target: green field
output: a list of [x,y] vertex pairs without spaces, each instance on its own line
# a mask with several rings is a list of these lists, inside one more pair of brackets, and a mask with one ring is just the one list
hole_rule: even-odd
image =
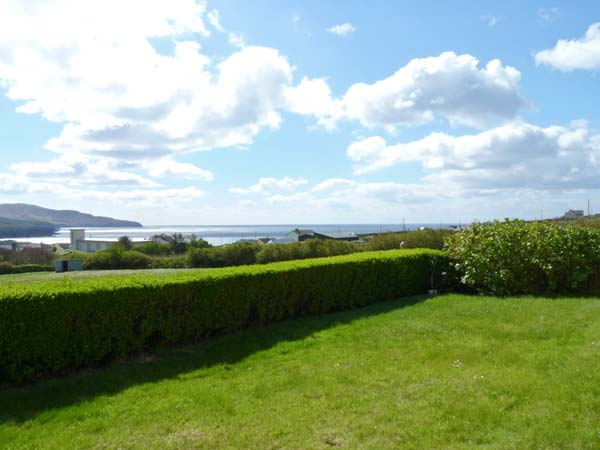
[[382,303],[362,309],[285,322],[205,341],[199,345],[156,352],[152,355],[63,378],[0,392],[0,448],[5,449],[147,449],[203,448],[210,449],[448,449],[599,449],[600,441],[600,298],[522,298],[504,299],[447,295],[434,298],[418,298]]
[[46,272],[40,272],[17,274],[0,275],[0,285],[13,284],[28,284],[47,281],[71,279],[72,280],[107,277],[140,274],[147,274],[161,276],[182,272],[188,272],[196,270],[207,270],[205,269],[142,269],[140,270],[92,270],[68,272],[64,273]]

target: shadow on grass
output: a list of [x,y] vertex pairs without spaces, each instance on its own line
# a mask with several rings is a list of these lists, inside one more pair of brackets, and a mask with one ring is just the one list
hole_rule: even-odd
[[24,422],[47,410],[60,408],[90,400],[101,395],[113,395],[132,386],[172,378],[190,371],[222,364],[234,364],[253,354],[270,348],[281,342],[300,340],[324,329],[356,320],[388,312],[403,307],[419,303],[431,297],[425,296],[418,296],[380,303],[357,309],[284,321],[257,328],[251,328],[232,334],[207,339],[197,344],[181,347],[157,349],[150,357],[141,357],[129,362],[115,363],[107,367],[80,372],[60,378],[53,379],[22,387],[10,388],[0,392],[0,423],[11,422]]

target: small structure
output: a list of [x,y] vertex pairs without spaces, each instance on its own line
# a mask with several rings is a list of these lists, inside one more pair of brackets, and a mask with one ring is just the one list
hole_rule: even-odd
[[55,260],[55,272],[59,273],[73,271],[79,271],[83,270],[83,260],[72,259],[70,260]]
[[17,247],[17,242],[15,241],[9,240],[7,241],[0,241],[0,249],[5,250],[12,251],[16,251]]
[[358,241],[360,237],[353,232],[343,232],[331,233],[317,232],[312,230],[300,229],[296,228],[288,233],[284,238],[274,240],[273,243],[279,243],[302,242],[311,239],[342,240],[341,241]]
[[[109,248],[117,244],[117,240],[101,240],[85,239],[85,229],[78,228],[70,229],[70,249],[73,251],[79,251],[87,253],[92,253],[96,251]],[[146,243],[143,241],[131,241],[134,247]]]
[[573,210],[571,209],[565,213],[562,218],[563,219],[575,219],[584,217],[584,211],[582,210]]

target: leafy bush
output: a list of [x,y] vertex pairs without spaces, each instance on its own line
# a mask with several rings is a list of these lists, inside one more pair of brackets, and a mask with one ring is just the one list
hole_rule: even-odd
[[331,240],[315,239],[310,239],[304,242],[292,243],[263,245],[257,255],[255,260],[259,263],[267,263],[279,261],[296,260],[311,258],[334,256],[348,254],[357,252],[361,250],[356,244],[349,242]]
[[50,265],[38,264],[28,264],[14,265],[9,262],[0,262],[0,274],[17,274],[35,272],[42,272],[53,271],[54,267]]
[[170,255],[172,252],[171,246],[168,244],[159,244],[155,242],[149,242],[144,244],[136,246],[136,250],[147,255],[152,256],[163,256]]
[[507,221],[473,225],[472,229],[456,233],[447,240],[447,245],[462,283],[484,293],[499,295],[557,293],[581,292],[593,288],[600,268],[600,231],[585,228],[559,227],[547,223],[506,220]]
[[260,248],[259,244],[243,242],[225,245],[218,247],[207,247],[201,248],[189,247],[187,255],[188,266],[198,268],[212,268],[234,266],[256,264],[256,256]]
[[152,258],[152,262],[151,267],[154,268],[178,269],[181,268],[188,268],[188,261],[186,256],[173,256],[171,257],[156,257]]
[[153,262],[152,258],[140,252],[133,250],[125,250],[119,245],[106,249],[97,251],[92,254],[86,256],[84,263],[84,268],[93,270],[104,269],[146,269],[152,267]]
[[379,250],[398,249],[403,241],[408,248],[428,248],[440,250],[444,248],[444,241],[446,237],[450,236],[453,232],[449,230],[437,229],[426,229],[396,233],[383,233],[374,235],[367,241],[366,249],[374,251]]
[[90,366],[158,345],[193,342],[209,335],[237,330],[250,326],[303,315],[356,307],[400,297],[425,293],[430,287],[432,260],[440,270],[448,260],[443,253],[430,250],[403,250],[384,252],[373,252],[319,259],[180,273],[159,277],[146,274],[78,280],[65,279],[24,285],[7,285],[0,294],[0,384],[20,382],[81,367]]

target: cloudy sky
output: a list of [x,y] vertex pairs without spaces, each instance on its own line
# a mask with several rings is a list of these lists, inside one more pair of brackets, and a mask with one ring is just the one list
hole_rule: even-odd
[[75,209],[158,224],[379,223],[449,222],[508,217],[529,218],[558,215],[570,208],[587,209],[587,198],[597,213],[600,209],[600,1],[412,1],[398,2],[175,0],[1,0],[0,15],[0,202],[25,202],[58,209]]

